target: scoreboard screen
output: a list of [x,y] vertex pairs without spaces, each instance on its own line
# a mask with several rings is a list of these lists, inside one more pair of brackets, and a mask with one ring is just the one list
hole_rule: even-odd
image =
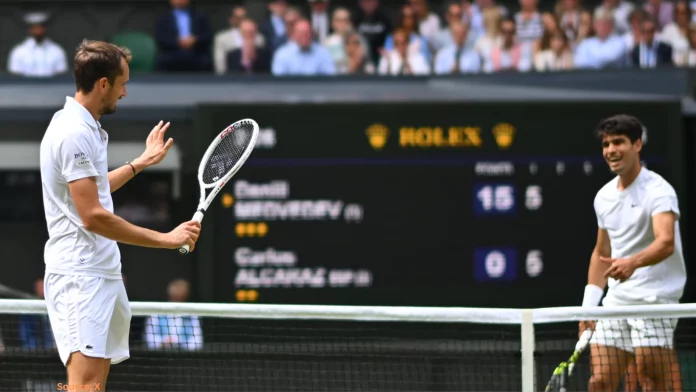
[[219,130],[239,118],[254,118],[262,127],[254,154],[218,197],[214,214],[214,243],[216,297],[225,302],[356,305],[525,307],[572,306],[580,304],[589,262],[598,231],[592,202],[598,190],[613,177],[601,155],[601,145],[593,129],[602,118],[619,113],[635,114],[645,123],[643,163],[677,185],[668,155],[672,136],[669,119],[676,107],[665,104],[606,103],[540,104],[426,104],[202,107],[210,129]]

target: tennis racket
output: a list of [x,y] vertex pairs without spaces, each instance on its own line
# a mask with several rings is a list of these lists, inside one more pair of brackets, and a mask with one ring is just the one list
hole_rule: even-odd
[[[200,190],[200,197],[198,207],[193,217],[194,221],[202,222],[205,212],[218,193],[243,165],[253,151],[259,132],[259,125],[253,119],[244,119],[234,123],[221,132],[209,146],[200,163],[198,171],[198,179]],[[187,244],[178,249],[181,254],[188,254],[191,247]],[[211,192],[206,196],[207,189]]]
[[586,329],[581,335],[576,345],[575,350],[568,361],[562,363],[555,369],[549,382],[544,392],[550,392],[555,391],[562,392],[566,392],[566,384],[567,378],[571,375],[575,365],[582,354],[588,346],[594,330]]

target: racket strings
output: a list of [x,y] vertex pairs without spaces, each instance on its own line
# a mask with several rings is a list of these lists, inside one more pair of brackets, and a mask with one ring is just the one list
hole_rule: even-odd
[[211,154],[205,166],[202,177],[205,184],[212,184],[218,181],[234,168],[240,160],[251,143],[254,127],[252,123],[247,121],[243,121],[235,124],[231,132],[226,135],[215,148]]

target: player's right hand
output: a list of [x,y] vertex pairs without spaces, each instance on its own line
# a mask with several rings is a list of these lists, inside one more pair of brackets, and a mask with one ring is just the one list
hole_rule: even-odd
[[590,330],[594,331],[595,327],[595,321],[580,321],[579,326],[579,337],[586,330],[590,329]]
[[197,240],[200,234],[201,226],[200,222],[192,220],[183,223],[173,230],[165,235],[166,236],[165,243],[168,249],[177,249],[188,244],[190,247],[189,253],[193,251]]

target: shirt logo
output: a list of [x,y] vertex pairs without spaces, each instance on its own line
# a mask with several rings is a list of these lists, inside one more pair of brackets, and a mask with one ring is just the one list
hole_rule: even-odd
[[78,162],[75,164],[79,167],[81,167],[90,164],[90,162],[89,158],[85,153],[81,152],[74,154],[74,159]]
[[85,348],[88,350],[92,350],[93,348],[93,346],[88,344],[87,346],[86,344]]

